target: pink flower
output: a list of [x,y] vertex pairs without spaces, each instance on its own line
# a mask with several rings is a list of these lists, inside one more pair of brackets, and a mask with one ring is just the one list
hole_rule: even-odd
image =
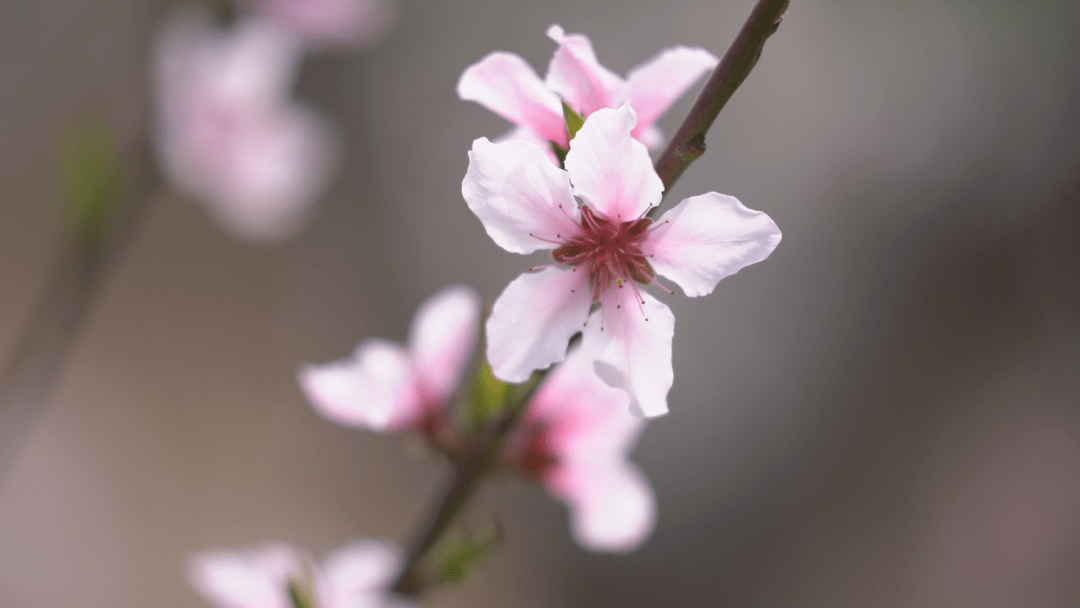
[[646,422],[627,412],[629,400],[625,392],[607,386],[594,373],[589,362],[576,350],[547,377],[526,408],[519,424],[507,442],[507,451],[519,470],[543,484],[552,495],[567,503],[571,511],[573,537],[584,548],[599,551],[629,551],[640,545],[652,530],[655,520],[655,496],[643,474],[627,458]]
[[[508,382],[524,382],[532,372],[564,359],[569,337],[583,329],[582,351],[602,380],[629,393],[631,412],[654,417],[667,411],[666,395],[672,383],[671,352],[674,318],[669,308],[639,288],[638,284],[658,284],[656,273],[673,280],[691,297],[709,294],[721,279],[766,258],[778,244],[781,232],[766,214],[745,208],[736,198],[713,192],[685,199],[654,222],[643,216],[660,201],[663,187],[650,162],[645,146],[633,138],[636,113],[626,104],[617,110],[601,109],[591,115],[571,143],[563,171],[551,164],[540,147],[525,141],[490,142],[484,137],[474,142],[462,188],[464,198],[498,246],[520,255],[550,248],[555,262],[538,272],[519,275],[500,295],[487,322],[488,359],[496,376]],[[594,301],[600,307],[590,314]]]
[[295,38],[264,20],[242,20],[229,30],[213,26],[208,14],[181,10],[167,18],[158,41],[155,64],[158,104],[157,145],[163,171],[178,189],[201,202],[224,227],[241,237],[256,240],[276,240],[293,236],[305,223],[310,206],[325,188],[337,164],[337,145],[329,125],[319,114],[292,100],[290,90],[299,59],[300,48]]
[[412,604],[388,591],[401,567],[402,556],[400,550],[389,544],[371,540],[359,540],[332,553],[321,566],[286,544],[270,544],[258,549],[242,552],[216,551],[198,554],[192,557],[188,577],[196,590],[212,603],[223,608],[295,608],[291,596],[293,589],[317,608],[409,608]]
[[254,11],[273,20],[281,26],[294,32],[310,47],[340,47],[359,48],[375,44],[383,40],[396,21],[398,11],[397,4],[391,0],[244,0]]
[[546,34],[559,45],[551,60],[545,80],[541,81],[534,70],[518,55],[501,51],[491,53],[464,71],[456,87],[460,99],[475,101],[520,127],[510,137],[538,142],[552,141],[566,150],[568,138],[561,100],[585,118],[601,108],[616,108],[627,102],[637,112],[638,120],[632,135],[652,149],[660,145],[664,138],[654,123],[694,82],[718,63],[717,58],[704,49],[678,46],[665,49],[646,62],[632,69],[624,79],[599,64],[588,38],[581,34],[565,34],[560,25],[551,25]]
[[416,430],[426,424],[432,416],[445,416],[449,401],[473,352],[479,334],[480,298],[473,289],[463,286],[452,286],[437,292],[418,308],[409,331],[408,347],[382,339],[370,338],[360,343],[351,357],[321,365],[306,365],[299,372],[299,382],[305,394],[319,413],[333,422],[377,432]]

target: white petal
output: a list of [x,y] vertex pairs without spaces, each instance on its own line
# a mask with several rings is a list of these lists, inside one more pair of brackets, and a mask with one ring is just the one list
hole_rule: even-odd
[[235,552],[219,551],[202,553],[192,556],[189,569],[189,577],[192,585],[202,595],[221,608],[291,608],[292,604],[287,594],[290,576],[303,571],[302,562],[293,550],[283,545],[269,545],[261,549],[247,552]]
[[655,227],[649,232],[643,248],[655,271],[679,284],[687,296],[694,297],[710,294],[720,280],[735,273],[744,267],[763,260],[775,249],[781,238],[781,233],[769,216],[764,213],[746,208],[734,197],[712,192],[686,199],[660,217]]
[[517,55],[504,52],[492,52],[463,72],[457,84],[457,94],[462,99],[476,102],[511,122],[528,128],[547,141],[554,141],[564,148],[568,146],[568,136],[561,103],[558,97],[544,85],[530,65]]
[[[648,294],[628,288],[609,290],[615,296],[605,301],[604,306],[591,315],[583,335],[582,347],[583,355],[594,361],[595,372],[609,385],[626,391],[630,398],[630,412],[638,416],[653,417],[668,412],[666,396],[673,382],[672,359],[672,343],[674,327],[674,317],[669,308]],[[639,292],[644,303],[633,298]]]
[[408,357],[399,345],[380,339],[368,339],[361,343],[351,357],[319,365],[304,365],[298,373],[299,382],[307,398],[321,415],[334,422],[377,432],[396,430],[416,420],[420,403],[416,388],[416,380]]
[[646,210],[659,202],[663,191],[663,185],[655,171],[645,146],[630,135],[637,117],[628,104],[619,108],[599,110],[588,118],[573,140],[564,164],[573,185],[573,192],[595,211],[613,221],[631,221],[642,217]]
[[613,461],[586,466],[571,467],[558,472],[552,481],[551,490],[566,501],[571,511],[573,536],[579,545],[592,551],[623,552],[635,549],[648,537],[654,527],[656,514],[655,495],[647,480],[637,467],[626,461]]
[[423,303],[415,313],[409,333],[409,345],[417,375],[421,378],[428,398],[441,402],[449,398],[460,382],[461,375],[468,364],[478,341],[481,310],[480,295],[473,289],[462,284],[442,289]]
[[561,163],[555,154],[549,142],[535,132],[525,127],[515,127],[508,132],[496,138],[493,143],[500,143],[505,141],[516,140],[528,141],[536,145],[543,150],[550,161],[557,167],[561,169]]
[[534,370],[542,369],[565,358],[568,341],[573,334],[582,330],[592,299],[585,273],[562,267],[549,267],[537,273],[522,274],[509,284],[495,302],[486,324],[487,344],[487,356],[495,376],[507,382],[518,383],[526,381]]
[[338,605],[347,599],[375,591],[385,591],[399,573],[402,566],[403,555],[401,549],[390,543],[364,539],[352,542],[336,550],[324,560],[324,567],[332,592],[331,596],[336,600],[333,604]]
[[483,137],[473,142],[468,170],[462,184],[462,193],[470,208],[482,222],[489,236],[501,247],[511,252],[526,254],[542,249],[554,249],[569,237],[580,234],[579,212],[571,191],[567,173],[552,165],[540,147],[525,141],[513,140],[495,144]]
[[640,139],[643,131],[649,127],[700,77],[714,68],[719,61],[716,57],[704,49],[676,46],[662,51],[649,60],[631,70],[627,75],[628,88],[627,99],[638,114],[638,123],[633,134]]
[[624,95],[626,84],[621,77],[600,65],[588,38],[581,34],[566,34],[559,25],[551,25],[546,34],[559,45],[552,58],[545,81],[547,87],[556,92],[578,113],[587,116],[600,109],[611,107],[615,98]]
[[637,140],[641,142],[650,150],[654,150],[662,145],[665,140],[663,132],[653,124],[642,129],[635,128],[635,132],[633,134]]

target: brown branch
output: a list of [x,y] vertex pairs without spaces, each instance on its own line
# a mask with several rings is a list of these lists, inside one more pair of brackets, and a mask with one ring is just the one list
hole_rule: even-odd
[[130,239],[143,212],[160,187],[160,181],[149,150],[144,145],[133,151],[128,166],[133,167],[127,181],[124,196],[107,231],[100,239],[88,240],[71,232],[61,248],[44,290],[17,339],[0,376],[0,480],[8,473],[25,439],[41,411],[43,402],[56,379],[66,354],[72,346],[112,268]]
[[759,0],[752,10],[748,19],[723,57],[668,146],[656,163],[655,168],[667,192],[688,166],[705,152],[705,136],[719,113],[735,91],[750,73],[760,56],[766,39],[776,31],[789,5],[789,0]]
[[482,482],[495,468],[498,462],[499,452],[507,435],[514,430],[536,389],[553,367],[535,374],[527,384],[512,388],[502,415],[493,420],[476,434],[462,455],[455,462],[454,474],[422,524],[416,529],[413,539],[407,549],[402,572],[391,588],[393,592],[413,596],[418,595],[426,589],[429,582],[425,577],[423,559],[445,534],[467,505]]

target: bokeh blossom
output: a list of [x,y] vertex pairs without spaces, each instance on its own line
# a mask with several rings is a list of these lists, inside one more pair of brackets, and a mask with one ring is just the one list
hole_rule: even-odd
[[569,142],[562,106],[563,101],[584,118],[602,108],[616,108],[628,102],[638,114],[638,121],[632,135],[653,149],[663,143],[663,136],[654,123],[692,84],[717,64],[717,58],[704,49],[681,46],[670,47],[629,71],[625,79],[599,64],[589,38],[581,34],[566,34],[560,25],[551,25],[546,34],[558,44],[543,81],[526,61],[516,54],[499,51],[491,53],[464,71],[456,85],[460,99],[475,101],[518,126],[509,138],[529,140],[546,147],[549,140],[566,150]]
[[253,12],[272,20],[281,27],[295,33],[306,47],[324,48],[329,47],[344,47],[355,49],[376,44],[384,39],[396,21],[398,14],[397,3],[391,0],[242,0]]
[[460,285],[445,288],[432,296],[419,307],[411,323],[407,347],[378,337],[366,339],[358,345],[351,357],[319,365],[305,365],[299,372],[299,382],[306,396],[318,412],[333,422],[376,432],[413,430],[447,416],[449,402],[473,353],[479,336],[480,297],[473,289]]
[[338,144],[328,124],[320,114],[291,98],[291,89],[301,55],[297,38],[266,20],[243,18],[230,28],[216,26],[208,13],[184,9],[168,16],[159,35],[154,62],[158,109],[157,146],[163,172],[178,189],[197,200],[228,230],[243,238],[265,241],[280,240],[294,235],[304,226],[312,203],[321,195],[338,165]]
[[214,605],[224,608],[295,608],[294,595],[314,608],[408,608],[414,605],[401,597],[390,593],[388,589],[401,569],[402,557],[400,550],[391,544],[372,540],[358,540],[331,553],[320,566],[303,553],[285,544],[269,544],[261,548],[242,552],[214,551],[197,554],[192,557],[189,570],[190,581],[194,588]]
[[583,330],[582,352],[605,382],[629,393],[631,412],[652,417],[667,412],[667,394],[672,384],[671,347],[675,321],[670,309],[637,286],[658,283],[657,273],[676,282],[691,298],[709,294],[721,279],[766,258],[779,243],[780,231],[766,214],[745,208],[736,198],[713,192],[685,199],[654,222],[644,215],[660,201],[663,185],[653,169],[645,146],[632,137],[637,115],[626,104],[617,110],[601,109],[591,115],[571,143],[563,171],[550,163],[544,150],[531,142],[514,140],[494,144],[483,137],[474,142],[462,188],[464,198],[497,245],[513,253],[527,254],[544,249],[551,250],[555,263],[518,277],[498,296],[486,325],[488,345],[487,355],[496,376],[508,382],[524,382],[532,372],[564,359],[569,338]]
[[507,441],[507,454],[522,474],[543,484],[551,494],[566,503],[570,509],[573,535],[579,546],[596,551],[627,551],[637,548],[652,531],[655,521],[655,496],[648,482],[640,470],[626,458],[647,422],[627,412],[629,400],[625,392],[608,386],[597,377],[588,361],[576,350],[546,378],[526,407],[518,426]]

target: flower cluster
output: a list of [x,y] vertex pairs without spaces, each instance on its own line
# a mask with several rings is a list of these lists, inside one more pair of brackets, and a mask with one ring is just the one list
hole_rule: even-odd
[[358,45],[380,37],[390,24],[393,12],[388,0],[271,0],[249,3],[255,12],[238,16],[230,27],[216,22],[211,12],[185,8],[168,15],[158,37],[154,66],[158,104],[157,145],[163,172],[179,190],[204,204],[217,221],[234,234],[250,240],[270,241],[293,237],[304,225],[310,208],[337,170],[340,145],[329,123],[320,113],[292,98],[291,90],[304,50],[334,44]]
[[[523,419],[507,442],[501,460],[504,468],[545,486],[551,494],[566,502],[572,510],[575,536],[581,545],[599,551],[622,551],[638,546],[652,529],[655,497],[640,471],[625,459],[645,423],[627,412],[627,394],[607,386],[590,370],[583,357],[573,357],[548,376],[525,407]],[[299,383],[315,410],[332,422],[376,432],[410,432],[422,434],[436,446],[455,446],[450,415],[452,397],[476,347],[480,317],[479,295],[465,286],[450,286],[435,294],[420,306],[411,325],[407,348],[378,338],[362,341],[350,358],[319,365],[305,365],[299,372]]]
[[[379,338],[363,339],[349,358],[301,367],[297,381],[316,411],[330,422],[374,432],[417,434],[448,458],[465,484],[491,473],[510,473],[540,485],[569,507],[573,539],[589,550],[619,552],[636,549],[654,529],[656,496],[644,475],[628,458],[649,417],[665,414],[672,382],[673,313],[646,289],[675,293],[660,280],[676,283],[690,298],[710,294],[722,279],[768,257],[781,240],[779,229],[766,214],[746,208],[734,197],[713,192],[687,198],[654,219],[665,188],[647,152],[662,140],[654,121],[717,60],[703,49],[671,47],[622,78],[600,65],[587,38],[553,25],[547,34],[559,45],[543,82],[519,56],[497,51],[467,69],[458,82],[458,95],[486,106],[519,126],[504,141],[474,140],[462,186],[462,197],[497,245],[518,255],[550,250],[552,261],[518,276],[499,294],[483,327],[487,351],[479,358],[482,298],[468,286],[454,285],[435,293],[416,310],[405,345]],[[205,554],[195,558],[192,582],[206,597],[229,608],[387,606],[399,601],[386,588],[404,589],[424,576],[413,571],[433,545],[422,545],[405,565],[393,548],[367,541],[335,553],[321,567],[291,549],[276,545],[245,554]],[[282,110],[280,58],[258,25],[242,22],[229,43],[219,42],[192,54],[235,53],[234,62],[263,61],[267,66],[257,76],[221,73],[216,96],[174,99],[182,108],[165,115],[199,114],[203,131],[166,128],[183,134],[178,143],[163,135],[163,151],[178,156],[174,169],[208,151],[220,156],[196,161],[215,165],[224,174],[206,183],[244,189],[244,173],[229,163],[249,155],[250,115],[236,116],[229,105],[271,104]],[[328,11],[297,22],[296,30],[322,43],[339,39],[345,0],[322,0]],[[182,62],[163,79],[178,92],[201,72]],[[300,0],[250,1],[278,19],[305,3]],[[486,549],[467,540],[454,559],[473,559]],[[444,532],[437,529],[420,536],[427,544]],[[207,180],[206,166],[186,168]],[[227,66],[208,60],[207,72]],[[468,370],[477,372],[471,385],[466,379]],[[288,191],[280,181],[273,195]]]

